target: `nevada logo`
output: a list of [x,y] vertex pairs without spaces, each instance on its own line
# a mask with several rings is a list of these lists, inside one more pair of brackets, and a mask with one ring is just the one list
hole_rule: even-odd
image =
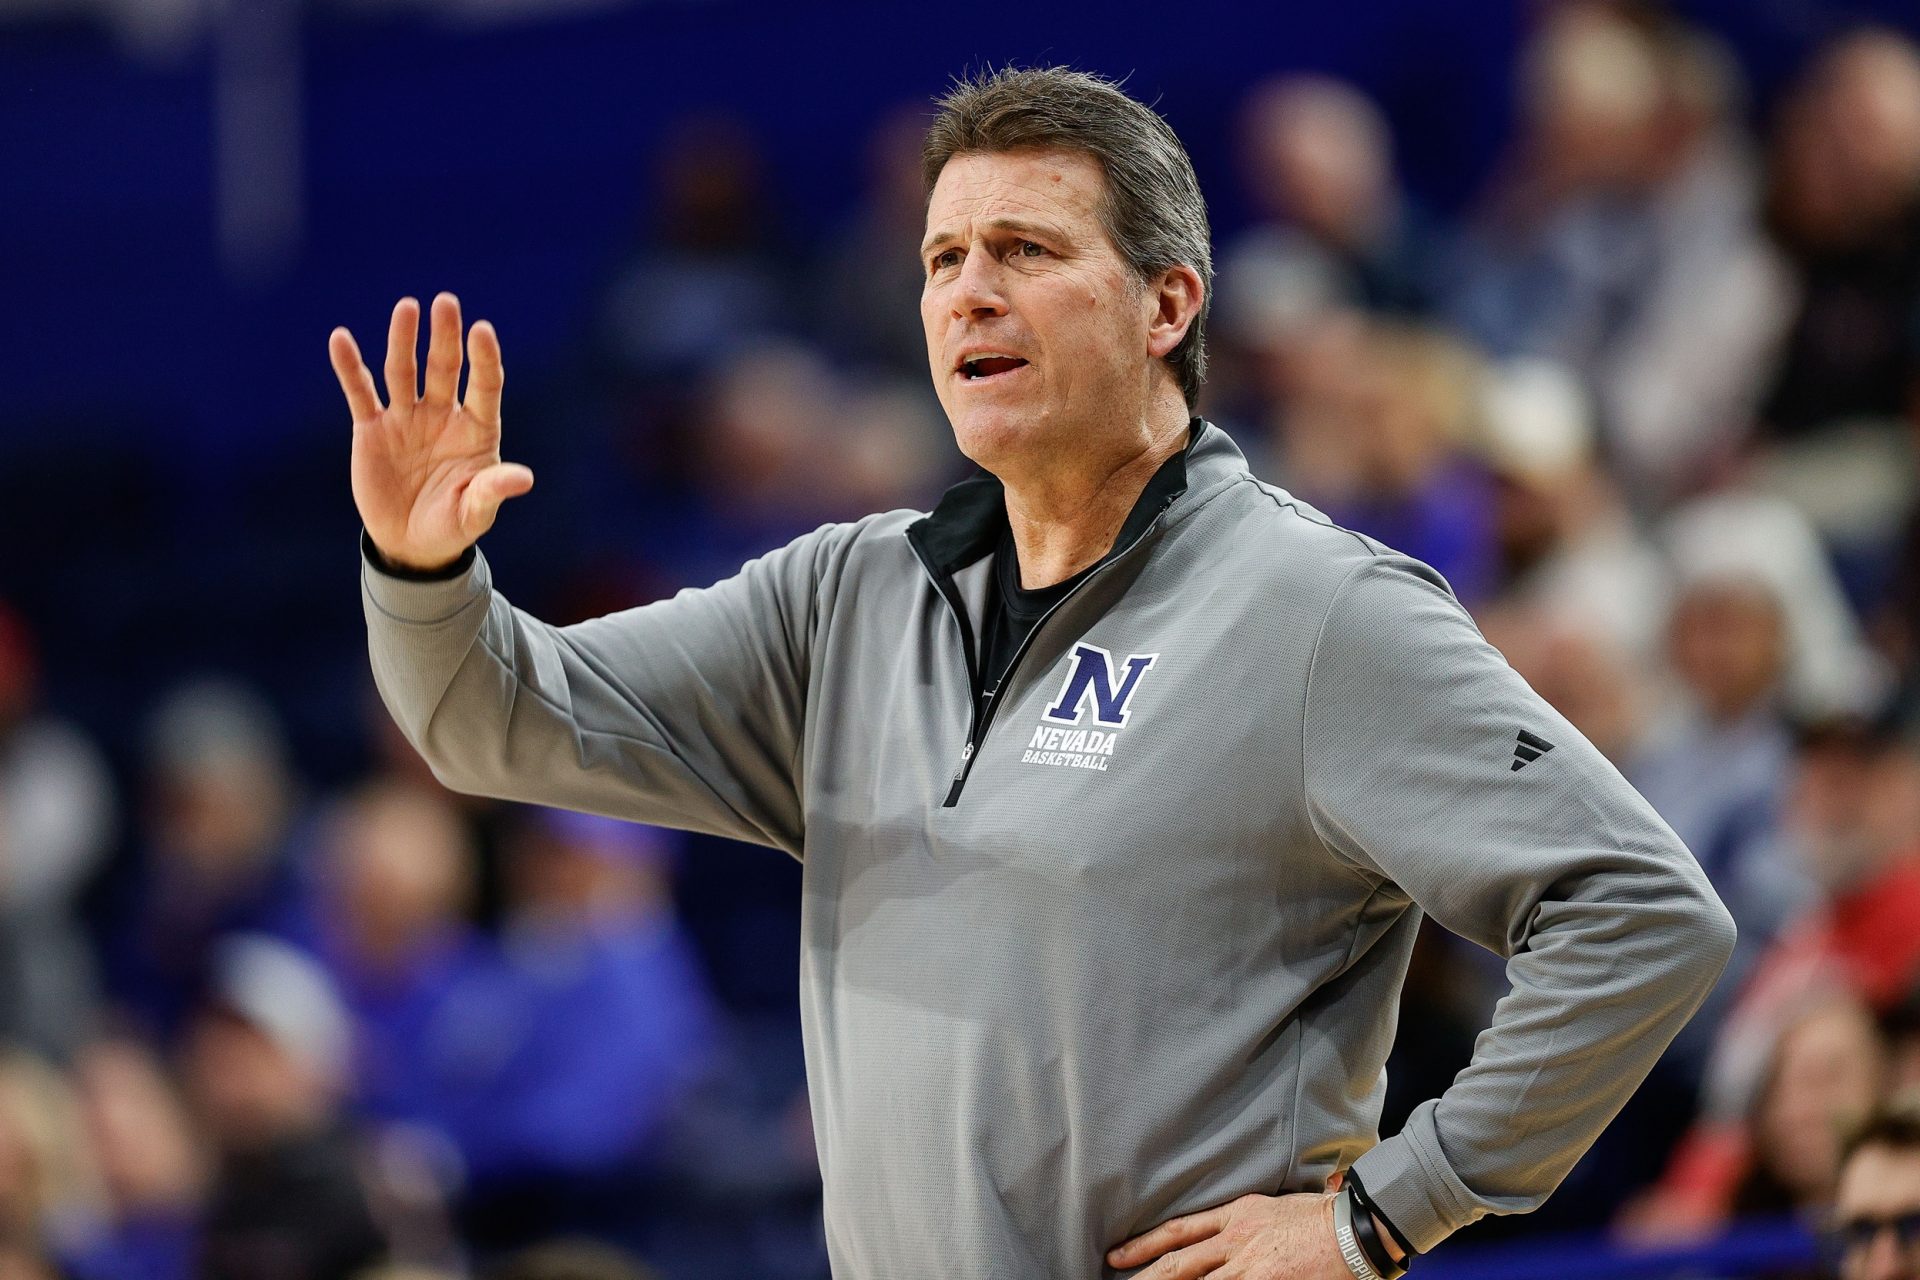
[[[1060,692],[1043,713],[1021,762],[1105,771],[1114,752],[1118,731],[1128,723],[1130,704],[1144,676],[1160,655],[1130,655],[1117,667],[1113,655],[1101,647],[1081,642],[1074,647]],[[1095,727],[1079,727],[1085,711],[1091,708]]]

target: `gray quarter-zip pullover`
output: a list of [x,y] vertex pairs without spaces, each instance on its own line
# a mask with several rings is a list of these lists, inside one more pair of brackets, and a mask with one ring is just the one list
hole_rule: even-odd
[[[990,477],[956,487],[931,517],[894,511],[807,534],[716,586],[567,628],[543,625],[495,593],[484,557],[451,581],[416,582],[362,569],[373,670],[388,708],[443,781],[457,789],[720,834],[781,848],[804,863],[801,1004],[831,1260],[839,1280],[1106,1278],[1105,1250],[1165,1219],[1251,1193],[1313,1190],[1351,1163],[1393,1225],[1423,1251],[1479,1216],[1536,1208],[1624,1102],[1721,973],[1734,929],[1689,852],[1606,760],[1487,645],[1439,575],[1255,479],[1226,433],[1201,423],[1165,506],[1142,504],[1109,559],[1036,627],[986,712],[975,714],[972,647],[1003,509]],[[1383,1142],[1376,1129],[1397,1004],[1420,912],[1505,957],[1512,988],[1453,1086]]]

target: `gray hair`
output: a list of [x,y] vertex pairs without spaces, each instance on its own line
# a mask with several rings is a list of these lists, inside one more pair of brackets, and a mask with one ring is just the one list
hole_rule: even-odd
[[938,102],[939,110],[923,146],[923,169],[928,196],[947,162],[957,155],[1060,148],[1087,154],[1100,165],[1107,183],[1099,214],[1111,242],[1144,282],[1179,264],[1198,272],[1203,286],[1200,309],[1180,343],[1167,356],[1190,409],[1196,405],[1206,371],[1205,324],[1213,293],[1211,242],[1206,209],[1190,159],[1175,133],[1155,111],[1128,96],[1117,83],[1093,74],[1056,67],[1025,69],[1008,67],[961,79]]

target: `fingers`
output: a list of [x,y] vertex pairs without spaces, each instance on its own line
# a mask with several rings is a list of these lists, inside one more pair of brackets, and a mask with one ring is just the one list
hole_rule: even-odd
[[358,347],[350,332],[343,327],[336,327],[329,337],[329,354],[333,369],[348,403],[353,420],[357,424],[375,419],[381,414],[382,408],[371,373],[365,365]]
[[1117,1268],[1139,1267],[1173,1249],[1189,1246],[1217,1235],[1226,1223],[1225,1207],[1215,1208],[1170,1220],[1146,1233],[1115,1248],[1108,1255],[1108,1264]]
[[384,372],[388,403],[408,410],[418,400],[418,382],[416,357],[420,306],[413,297],[403,297],[396,305],[391,316]]
[[524,494],[533,486],[533,473],[525,465],[514,463],[497,463],[482,470],[470,481],[460,501],[460,523],[462,534],[469,541],[476,540],[492,526],[500,506],[506,499]]
[[464,406],[466,412],[481,424],[498,427],[500,419],[500,405],[504,376],[499,340],[490,322],[482,320],[475,323],[468,336],[468,352],[469,368]]
[[433,299],[430,315],[430,334],[422,403],[431,408],[450,408],[455,398],[461,364],[461,314],[457,297],[443,291]]
[[1218,1236],[1195,1245],[1164,1255],[1152,1266],[1138,1275],[1137,1280],[1193,1280],[1208,1276],[1231,1261],[1233,1256],[1232,1246]]

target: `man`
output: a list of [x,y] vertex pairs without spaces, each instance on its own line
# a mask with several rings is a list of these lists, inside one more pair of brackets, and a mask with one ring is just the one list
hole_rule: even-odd
[[213,1280],[351,1280],[389,1252],[360,1171],[361,1155],[343,1120],[342,1099],[350,1078],[352,1020],[322,968],[305,954],[264,934],[229,937],[213,960],[212,989],[187,1026],[185,1077],[219,1161],[202,1223],[197,1275]]
[[1840,1280],[1920,1280],[1920,1112],[1911,1103],[1886,1107],[1867,1119],[1850,1137],[1844,1150],[1836,1190],[1830,1241]]
[[[926,514],[894,511],[806,535],[713,588],[558,630],[509,607],[472,544],[532,475],[499,457],[499,341],[483,321],[469,333],[469,390],[456,407],[461,319],[450,295],[434,300],[424,395],[414,393],[415,302],[394,310],[384,409],[350,336],[336,329],[331,353],[354,416],[353,488],[365,524],[363,585],[375,678],[403,729],[450,786],[740,837],[784,849],[803,862],[802,1010],[832,1265],[845,1278],[1242,1275],[1267,1280],[1367,1280],[1480,1216],[1535,1207],[1624,1100],[1712,983],[1731,947],[1732,927],[1685,848],[1591,747],[1487,647],[1437,575],[1254,479],[1226,434],[1191,415],[1203,377],[1210,262],[1205,210],[1185,151],[1158,116],[1098,78],[1055,69],[992,73],[949,93],[930,135],[922,313],[934,382],[963,452],[985,469]],[[1421,910],[1507,956],[1515,990],[1452,1090],[1374,1145],[1395,1006]]]

